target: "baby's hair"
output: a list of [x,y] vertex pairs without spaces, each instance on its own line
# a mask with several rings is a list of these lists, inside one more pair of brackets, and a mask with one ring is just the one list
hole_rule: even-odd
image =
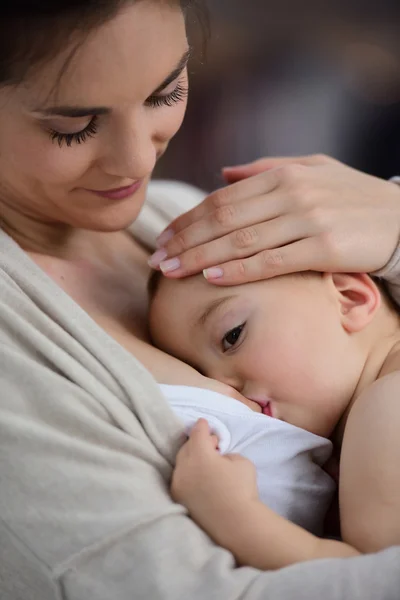
[[151,303],[155,297],[156,294],[163,276],[162,272],[158,270],[153,270],[149,278],[147,286],[149,298],[149,303]]
[[382,297],[386,300],[389,307],[400,316],[400,307],[394,299],[391,293],[388,285],[386,281],[380,278],[375,276],[371,276],[371,278],[374,282],[378,288],[381,293]]

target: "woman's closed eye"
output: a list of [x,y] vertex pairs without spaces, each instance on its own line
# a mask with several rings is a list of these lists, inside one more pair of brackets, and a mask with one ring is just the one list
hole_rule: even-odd
[[188,86],[181,81],[178,81],[174,88],[169,92],[167,92],[168,88],[162,93],[153,95],[149,97],[146,101],[146,105],[152,108],[158,108],[164,106],[171,107],[176,104],[185,100],[188,94]]
[[[65,143],[69,148],[73,143],[82,144],[90,138],[94,137],[98,130],[98,115],[93,115],[89,123],[81,130],[74,132],[63,132],[53,128],[49,129],[50,140],[57,142],[60,147]],[[164,106],[171,107],[185,100],[188,94],[188,86],[182,81],[178,81],[168,93],[169,86],[162,93],[151,95],[145,102],[146,106],[156,109]]]
[[231,349],[236,346],[242,335],[245,325],[244,323],[235,327],[227,332],[224,336],[222,340],[222,345],[223,353]]
[[89,123],[84,128],[79,131],[75,132],[63,132],[52,129],[49,130],[49,134],[52,141],[56,141],[60,147],[65,143],[69,148],[72,144],[72,142],[79,144],[81,144],[87,141],[87,139],[93,137],[97,133],[98,125],[98,118],[95,114],[91,119]]

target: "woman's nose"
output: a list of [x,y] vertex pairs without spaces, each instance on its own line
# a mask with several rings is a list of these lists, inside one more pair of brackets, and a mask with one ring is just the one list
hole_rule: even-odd
[[102,169],[110,175],[137,180],[144,178],[150,175],[154,168],[156,163],[158,151],[157,142],[154,138],[151,123],[143,114],[142,120],[139,115],[136,119],[131,119],[130,123],[124,122],[118,123],[114,128],[112,137],[101,162]]

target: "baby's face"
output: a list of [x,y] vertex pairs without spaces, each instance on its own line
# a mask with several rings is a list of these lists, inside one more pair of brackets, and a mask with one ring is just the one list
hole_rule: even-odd
[[357,367],[348,334],[343,330],[333,288],[329,279],[316,274],[308,276],[289,276],[233,287],[217,287],[210,284],[200,275],[182,280],[170,280],[163,278],[151,306],[150,323],[152,337],[158,347],[190,364],[207,376],[221,381],[235,388],[248,398],[260,403],[265,413],[323,436],[329,436],[340,419],[354,390]]

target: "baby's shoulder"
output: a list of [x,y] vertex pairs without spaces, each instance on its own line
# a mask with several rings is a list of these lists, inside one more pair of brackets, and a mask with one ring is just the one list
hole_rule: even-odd
[[364,434],[376,436],[380,432],[384,432],[388,423],[392,424],[396,422],[400,423],[400,367],[399,370],[394,370],[378,379],[361,393],[351,409],[346,429],[356,427],[362,428]]

